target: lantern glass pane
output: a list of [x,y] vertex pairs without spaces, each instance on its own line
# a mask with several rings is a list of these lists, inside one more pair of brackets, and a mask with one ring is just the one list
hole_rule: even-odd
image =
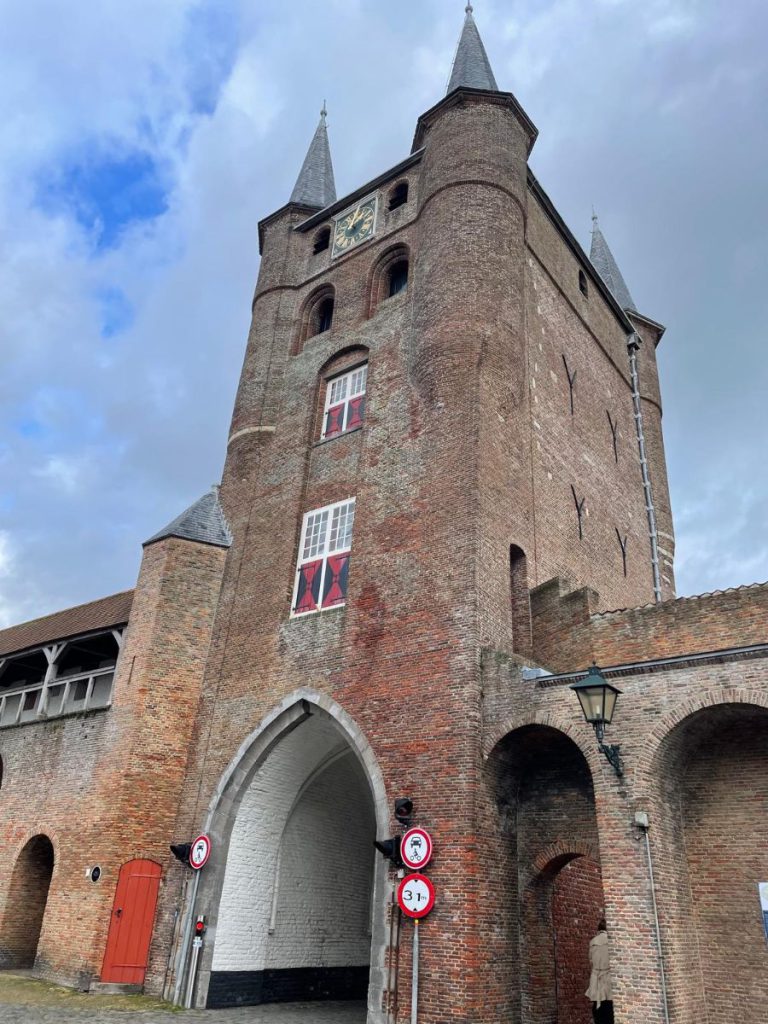
[[607,724],[611,723],[613,716],[618,693],[615,689],[606,688],[605,695],[605,702],[604,717]]
[[602,697],[599,687],[589,687],[587,688],[578,688],[576,692],[586,719],[589,722],[599,721],[602,713]]

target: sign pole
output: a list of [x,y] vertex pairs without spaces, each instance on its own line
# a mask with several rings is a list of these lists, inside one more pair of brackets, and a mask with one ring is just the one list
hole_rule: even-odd
[[411,1024],[417,1024],[418,1006],[419,970],[419,920],[417,917],[414,921],[413,953],[412,978]]

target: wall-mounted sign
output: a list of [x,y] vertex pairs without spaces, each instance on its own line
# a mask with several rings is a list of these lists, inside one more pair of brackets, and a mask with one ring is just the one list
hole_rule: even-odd
[[189,864],[193,869],[198,870],[202,868],[206,863],[210,856],[211,850],[211,839],[205,834],[201,834],[192,842],[189,857]]
[[401,859],[407,867],[417,871],[427,865],[432,858],[433,846],[431,836],[423,829],[416,827],[407,831],[401,839]]
[[414,873],[405,877],[401,882],[398,889],[397,897],[400,908],[406,916],[415,919],[426,917],[434,906],[435,898],[435,889],[433,884],[427,876],[418,873]]

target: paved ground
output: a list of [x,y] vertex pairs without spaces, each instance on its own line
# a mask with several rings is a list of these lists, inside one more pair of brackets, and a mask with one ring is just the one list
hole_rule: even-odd
[[100,1024],[189,1024],[201,1022],[208,1024],[297,1024],[365,1024],[366,1011],[358,1004],[298,1004],[216,1011],[189,1011],[171,1012],[141,1009],[137,1010],[83,1009],[45,1006],[14,1006],[0,1003],[0,1018],[4,1024]]
[[175,1011],[162,1008],[155,1001],[138,997],[113,998],[78,994],[66,989],[2,972],[0,976],[0,1023],[5,1024],[114,1024],[243,1024],[366,1024],[366,1009],[361,1003],[315,1003],[280,1005],[217,1011]]

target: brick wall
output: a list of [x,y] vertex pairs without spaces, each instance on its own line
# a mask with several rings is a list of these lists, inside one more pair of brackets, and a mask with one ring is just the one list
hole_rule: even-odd
[[599,866],[588,857],[580,856],[564,866],[555,879],[552,904],[557,1001],[557,1021],[563,1024],[591,1024],[592,1018],[590,1002],[585,996],[590,978],[589,945],[603,912],[602,880]]
[[[116,671],[111,709],[0,731],[0,752],[4,767],[0,837],[0,934],[24,912],[14,894],[13,870],[29,838],[41,833],[51,838],[55,853],[55,865],[38,945],[36,973],[51,979],[73,983],[99,977],[120,865],[135,857],[147,857],[163,864],[163,875],[176,871],[169,850],[186,761],[225,553],[219,548],[172,539],[151,545],[145,552],[123,649]],[[157,926],[161,931],[172,923],[174,907],[164,899],[166,880],[162,881]],[[86,875],[87,867],[101,866],[101,878],[94,884]],[[163,947],[156,960],[156,971],[164,974],[167,948]]]
[[594,660],[603,667],[757,645],[768,641],[768,583],[610,612],[597,612],[601,600],[594,592],[584,589],[572,591],[562,579],[554,579],[531,592],[535,660],[555,672],[567,672],[587,668]]

